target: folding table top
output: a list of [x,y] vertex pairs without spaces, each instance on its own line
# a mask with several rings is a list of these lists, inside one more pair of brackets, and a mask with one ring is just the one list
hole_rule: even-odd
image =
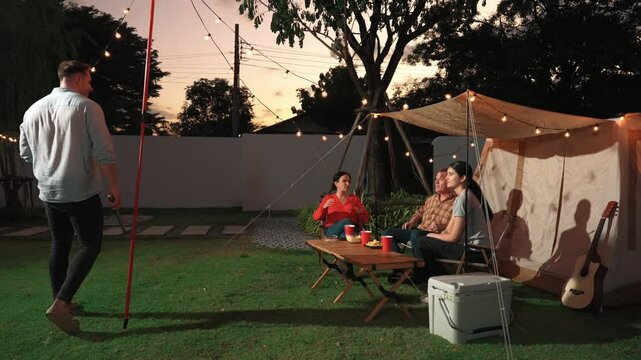
[[381,248],[369,248],[357,243],[350,243],[346,241],[307,240],[306,243],[313,248],[319,251],[332,255],[338,259],[343,260],[358,266],[376,268],[378,267],[387,269],[392,268],[400,269],[425,266],[423,260],[395,252],[383,252]]

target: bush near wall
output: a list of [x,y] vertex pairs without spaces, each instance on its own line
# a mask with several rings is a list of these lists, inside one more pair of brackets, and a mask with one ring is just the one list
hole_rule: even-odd
[[[376,202],[368,197],[363,197],[362,201],[370,215],[370,222],[365,225],[365,229],[371,230],[374,237],[379,238],[383,231],[390,228],[401,227],[424,202],[426,196],[422,195],[410,194],[402,190],[390,194],[386,200]],[[301,231],[312,236],[320,236],[319,225],[311,216],[319,204],[314,204],[301,209],[298,214],[298,224]]]

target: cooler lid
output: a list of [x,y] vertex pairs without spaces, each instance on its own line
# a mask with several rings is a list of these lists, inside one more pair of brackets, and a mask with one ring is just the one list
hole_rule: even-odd
[[466,273],[468,274],[438,276],[429,278],[428,286],[431,290],[432,287],[451,293],[456,293],[460,294],[492,289],[496,288],[497,280],[504,291],[512,285],[510,279],[486,273]]

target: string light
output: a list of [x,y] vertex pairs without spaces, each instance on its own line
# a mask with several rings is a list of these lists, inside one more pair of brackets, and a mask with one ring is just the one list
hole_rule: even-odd
[[405,156],[408,157],[410,156],[410,152],[409,151],[405,153]]
[[456,154],[452,154],[452,158],[455,159],[457,158],[457,155]]
[[123,13],[126,14],[128,14],[130,10],[129,6],[128,8],[123,9]]
[[450,99],[452,98],[451,94],[447,93],[449,94],[445,94],[445,99],[449,100]]
[[290,70],[286,70],[282,75],[282,78],[285,79],[288,77],[289,71]]
[[115,38],[117,39],[121,39],[122,37],[122,35],[120,33],[116,31],[115,34]]
[[596,133],[599,131],[599,125],[595,125],[593,128],[593,132]]
[[368,104],[368,100],[365,98],[361,100],[361,104],[364,106],[366,106]]
[[373,118],[378,118],[379,116],[379,114],[378,113],[374,113],[373,116]]
[[507,116],[508,115],[504,114],[501,119],[502,122],[507,122]]
[[428,159],[429,163],[433,163],[434,162],[433,158],[429,158],[429,161]]
[[323,140],[321,141],[327,141],[327,138],[324,134],[321,139]]
[[569,129],[567,129],[564,134],[565,138],[569,138],[571,135]]
[[329,95],[328,94],[324,89],[321,93],[321,97],[324,98],[325,98]]
[[384,138],[384,142],[385,140],[386,142],[389,141],[389,136],[385,136]]
[[300,130],[299,130],[296,132],[296,136],[299,137],[303,136],[302,135],[302,131]]
[[538,135],[542,134],[541,133],[541,130],[537,127],[535,130],[535,134]]
[[474,102],[476,98],[475,95],[476,94],[471,94],[470,98],[469,96],[469,101],[472,102]]
[[217,17],[215,20],[215,23],[218,24],[221,22],[221,19]]
[[92,66],[90,69],[91,72],[94,73],[96,72],[96,68]]
[[229,74],[232,74],[234,72],[233,69],[234,68],[230,68],[228,71]]
[[211,40],[211,34],[209,33],[203,37],[205,41],[207,41]]
[[359,124],[357,127],[358,130],[362,130],[362,126]]
[[473,141],[470,143],[470,147],[475,147],[475,143]]
[[105,50],[104,52],[104,56],[108,58],[112,55],[111,54],[109,51]]
[[405,103],[406,104],[403,104],[402,108],[403,110],[407,110],[409,109],[409,105]]
[[342,139],[344,138],[344,135],[341,133],[339,133],[339,138]]
[[253,51],[254,49],[252,46],[249,50],[247,50],[246,54],[248,55],[246,56],[251,56],[253,55]]

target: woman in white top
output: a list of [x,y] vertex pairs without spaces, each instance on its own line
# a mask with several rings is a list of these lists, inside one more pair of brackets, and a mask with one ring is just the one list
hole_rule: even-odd
[[[469,164],[463,161],[456,161],[450,165],[447,171],[446,180],[447,187],[455,192],[457,196],[453,205],[452,216],[445,230],[440,233],[433,233],[418,240],[418,251],[426,264],[425,268],[419,269],[415,275],[414,282],[425,282],[429,277],[446,274],[442,264],[435,260],[442,258],[459,260],[465,251],[465,239],[468,238],[468,243],[478,245],[489,245],[487,222],[492,216],[492,210],[487,203],[487,214],[484,208],[485,199],[479,185],[472,178],[473,171]],[[467,259],[471,261],[478,261],[482,259],[482,253],[468,253]]]

